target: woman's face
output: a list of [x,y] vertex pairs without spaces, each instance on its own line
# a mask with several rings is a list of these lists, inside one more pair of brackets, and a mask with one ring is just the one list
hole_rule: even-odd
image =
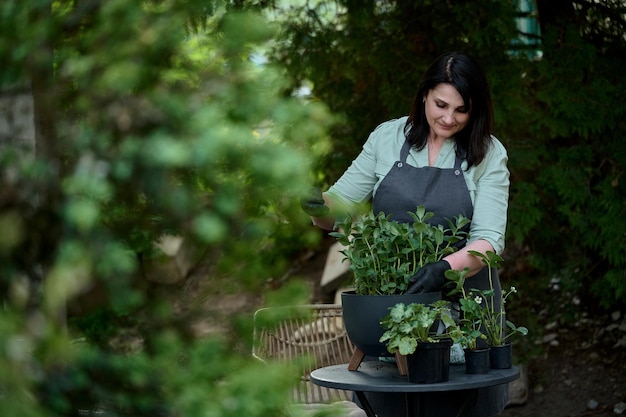
[[470,109],[466,107],[461,96],[453,85],[445,83],[441,83],[427,93],[425,100],[425,113],[430,129],[430,137],[434,139],[446,139],[453,136],[467,125],[470,114]]

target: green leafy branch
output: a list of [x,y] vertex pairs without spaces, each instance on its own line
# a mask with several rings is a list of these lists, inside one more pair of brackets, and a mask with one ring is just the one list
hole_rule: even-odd
[[355,290],[359,294],[401,294],[407,289],[409,279],[420,268],[426,264],[438,261],[457,250],[455,245],[468,237],[464,229],[469,224],[469,220],[461,215],[448,222],[448,228],[432,225],[427,221],[435,215],[431,212],[427,212],[423,206],[418,206],[415,212],[409,212],[414,223],[399,223],[383,213],[376,215],[371,211],[356,218],[349,217],[339,223],[339,231],[330,233],[334,237],[346,248],[342,250],[344,261],[350,261],[350,269],[353,273]]

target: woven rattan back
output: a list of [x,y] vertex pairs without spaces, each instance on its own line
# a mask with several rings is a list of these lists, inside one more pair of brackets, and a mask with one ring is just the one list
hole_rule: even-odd
[[327,403],[339,400],[351,400],[351,392],[321,387],[313,384],[308,378],[311,370],[330,365],[349,363],[354,348],[347,335],[343,322],[341,305],[317,304],[289,307],[267,308],[258,310],[254,317],[254,344],[253,355],[266,362],[277,360],[293,361],[307,356],[307,365],[302,371],[301,383],[293,394],[293,401],[300,403]]

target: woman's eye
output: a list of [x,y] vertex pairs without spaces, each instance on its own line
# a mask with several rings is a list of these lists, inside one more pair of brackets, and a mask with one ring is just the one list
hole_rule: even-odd
[[436,103],[436,106],[439,108],[444,108],[447,106],[443,103]]

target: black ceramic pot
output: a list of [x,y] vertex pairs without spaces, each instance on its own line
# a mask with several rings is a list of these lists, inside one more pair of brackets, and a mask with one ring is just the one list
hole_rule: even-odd
[[441,299],[441,292],[418,294],[384,295],[358,295],[353,291],[346,291],[341,294],[341,298],[343,310],[343,317],[347,333],[353,344],[367,356],[379,357],[384,356],[391,356],[384,343],[378,342],[384,331],[380,323],[381,319],[389,313],[389,308],[394,306],[398,303],[411,304],[411,303],[430,304]]
[[409,382],[420,383],[434,383],[445,382],[449,380],[450,358],[450,351],[452,344],[452,340],[442,340],[436,343],[428,343],[420,342],[417,347],[415,353],[406,356],[407,362],[407,370]]
[[490,346],[490,364],[491,368],[496,369],[507,369],[511,368],[512,364],[512,343],[507,343],[500,346]]

